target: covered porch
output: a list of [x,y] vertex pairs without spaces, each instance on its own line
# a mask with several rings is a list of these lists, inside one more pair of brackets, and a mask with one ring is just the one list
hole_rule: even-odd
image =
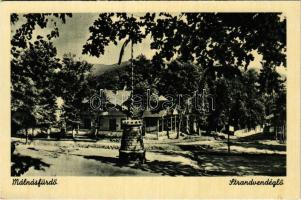
[[179,120],[178,113],[176,110],[166,111],[168,110],[163,110],[157,113],[153,113],[149,111],[144,111],[143,116],[145,132],[145,137],[151,139],[156,139],[158,140],[168,138],[177,138],[178,133],[179,129]]

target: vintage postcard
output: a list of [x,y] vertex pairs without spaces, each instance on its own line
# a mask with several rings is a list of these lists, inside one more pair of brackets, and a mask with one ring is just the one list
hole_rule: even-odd
[[1,169],[0,198],[99,198],[103,199],[122,198],[148,199],[153,198],[190,198],[267,198],[271,199],[298,198],[300,192],[300,2],[254,2],[250,1],[204,2],[191,1],[187,2],[131,2],[1,2],[1,124]]

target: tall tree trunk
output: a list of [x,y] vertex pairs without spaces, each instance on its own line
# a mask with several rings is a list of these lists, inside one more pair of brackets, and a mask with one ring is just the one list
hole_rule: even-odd
[[26,139],[25,144],[27,144],[28,140],[28,128],[25,129],[26,138],[24,139]]
[[276,141],[278,140],[277,129],[277,127],[275,123],[274,129],[275,133]]
[[286,141],[286,127],[284,123],[283,128],[283,138],[285,144]]
[[227,142],[228,146],[228,153],[230,153],[230,131],[228,129],[227,133],[228,132]]
[[182,116],[184,115],[180,114],[179,119],[178,127],[177,132],[177,138],[178,140],[180,136],[180,132],[182,123],[182,119],[183,117]]
[[167,138],[169,139],[170,138],[169,131],[169,124],[170,120],[169,122],[170,119],[167,118],[166,124],[167,130]]
[[189,129],[190,129],[189,125],[190,127],[189,119],[189,115],[186,115],[186,131],[189,135],[190,131]]
[[170,139],[169,132],[169,128],[167,126],[167,138]]
[[201,136],[200,125],[200,121],[198,119],[197,124],[197,132],[199,136]]

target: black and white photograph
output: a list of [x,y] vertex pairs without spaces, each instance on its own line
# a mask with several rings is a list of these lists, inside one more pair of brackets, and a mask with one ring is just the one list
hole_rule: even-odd
[[245,176],[287,176],[287,116],[287,19],[285,13],[265,12],[137,12],[38,13],[10,13],[10,50],[11,170],[11,177],[26,176],[147,176],[222,177]]

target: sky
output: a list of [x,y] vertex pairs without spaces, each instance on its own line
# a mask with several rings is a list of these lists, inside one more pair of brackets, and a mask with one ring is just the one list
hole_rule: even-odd
[[[55,46],[56,46],[59,58],[62,58],[63,54],[70,53],[75,54],[77,57],[87,61],[93,64],[105,64],[109,65],[117,63],[120,51],[122,44],[120,41],[116,47],[113,43],[105,48],[105,54],[100,56],[99,58],[87,55],[83,55],[82,52],[83,46],[87,41],[90,35],[89,28],[98,17],[98,13],[73,13],[72,19],[68,17],[65,24],[59,23],[57,24],[59,29],[59,37],[53,40]],[[150,49],[151,38],[147,37],[143,42],[134,46],[134,57],[135,57],[143,53],[147,58],[151,58],[155,53],[155,51]],[[250,68],[254,68],[261,69],[261,64],[262,56],[257,53],[257,51],[252,51],[253,55],[256,59],[250,63]],[[38,29],[35,30],[33,38],[38,35],[45,35],[49,33],[54,27],[50,26],[42,30]],[[130,59],[130,49],[128,45],[123,56],[123,61]],[[286,74],[286,70],[284,67],[280,67],[276,70],[282,74]],[[25,21],[19,20],[20,24]],[[138,13],[135,13],[135,15],[142,15]]]

